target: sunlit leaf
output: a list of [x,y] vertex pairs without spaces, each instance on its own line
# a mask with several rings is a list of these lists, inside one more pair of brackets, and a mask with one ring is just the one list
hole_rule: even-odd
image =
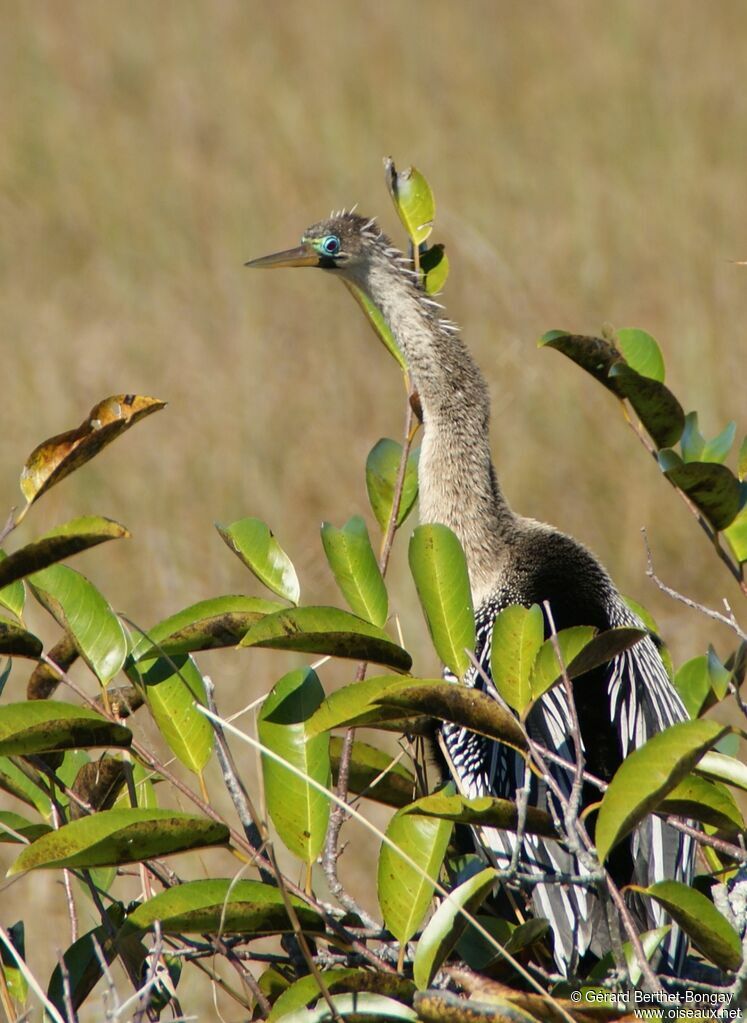
[[[561,676],[563,667],[569,678],[575,677],[570,673],[570,667],[581,652],[592,640],[598,632],[595,628],[588,626],[578,626],[561,630],[554,638],[550,637],[541,644],[532,668],[530,681],[531,699],[536,700],[554,684]],[[562,659],[562,668],[558,658],[555,642],[556,640]]]
[[[25,589],[21,580],[0,587],[0,604],[8,610],[18,618],[22,617],[25,601]],[[4,569],[4,565],[8,555],[2,550],[0,550],[0,574]]]
[[267,525],[259,519],[248,517],[226,526],[218,524],[216,527],[222,539],[232,549],[259,580],[273,592],[294,604],[298,603],[300,596],[300,585],[293,565],[289,557],[280,546]]
[[[405,813],[430,816],[453,821],[455,823],[486,827],[494,827],[503,830],[517,831],[519,819],[517,805],[511,800],[488,796],[469,798],[458,794],[450,796],[442,792],[420,798],[406,807]],[[557,834],[550,815],[539,808],[529,806],[523,824],[524,831],[529,834],[536,834],[555,839]]]
[[428,238],[432,230],[435,213],[435,203],[432,192],[425,177],[414,167],[409,167],[398,173],[392,160],[388,158],[385,165],[387,185],[396,210],[405,229],[414,245],[418,246]]
[[[288,673],[277,682],[263,703],[258,722],[258,737],[264,746],[322,786],[329,788],[331,777],[328,738],[324,735],[309,735],[308,721],[324,699],[324,691],[316,674],[310,667]],[[310,784],[293,773],[287,767],[262,753],[262,767],[267,808],[281,840],[292,853],[307,863],[314,863],[324,843],[330,808],[330,800]]]
[[643,330],[632,328],[624,328],[616,331],[616,342],[628,365],[639,374],[661,382],[665,380],[665,370],[663,358],[657,342],[652,336]]
[[690,772],[700,759],[730,728],[710,720],[697,720],[678,723],[655,735],[628,755],[616,772],[604,795],[599,812],[595,831],[597,852],[602,863],[614,845],[629,833],[648,814],[657,808],[661,802]]
[[[348,791],[375,801],[398,808],[411,803],[416,787],[416,780],[414,775],[400,763],[396,763],[393,755],[364,742],[355,741],[352,746],[348,777]],[[331,763],[333,783],[337,784],[343,741],[339,736],[331,736],[329,740],[329,754]]]
[[686,494],[706,517],[716,530],[723,530],[733,522],[740,508],[740,485],[733,473],[725,466],[707,462],[691,462],[665,470],[666,477]]
[[85,463],[122,433],[144,417],[164,407],[165,402],[153,398],[129,394],[109,397],[94,407],[84,422],[77,428],[46,440],[33,451],[27,460],[21,475],[20,486],[28,505],[36,500],[47,490]]
[[36,599],[49,611],[61,627],[70,634],[80,654],[104,686],[116,675],[123,666],[127,650],[126,636],[122,625],[103,596],[86,577],[65,565],[56,564],[29,577],[28,582]]
[[681,665],[674,678],[674,684],[691,718],[698,718],[711,691],[711,680],[706,655],[701,655],[690,660]]
[[711,750],[705,754],[695,768],[696,772],[700,775],[715,781],[721,781],[747,791],[747,764],[735,757]]
[[487,868],[451,891],[449,899],[444,899],[425,927],[418,943],[413,965],[413,978],[418,988],[422,990],[428,987],[439,968],[456,944],[468,925],[468,921],[464,913],[474,913],[494,887],[499,873],[493,868]]
[[129,729],[114,723],[92,711],[69,703],[48,700],[11,703],[0,706],[0,755],[33,755],[49,751],[107,746],[128,747],[133,737]]
[[[366,462],[366,483],[369,501],[380,528],[384,532],[391,517],[394,496],[398,471],[402,454],[402,445],[388,438],[383,438],[371,449]],[[409,514],[418,496],[418,479],[417,475],[418,451],[410,451],[407,462],[398,512],[395,525],[400,526]]]
[[[360,968],[334,968],[322,971],[321,976],[328,993],[335,995],[340,993],[367,992],[387,995],[410,1003],[416,988],[410,980],[395,974],[378,972]],[[273,1023],[277,1020],[286,1019],[288,1014],[320,999],[321,993],[316,978],[311,974],[294,982],[277,998],[267,1019],[267,1023]]]
[[689,936],[694,946],[708,959],[722,969],[736,971],[742,963],[741,941],[735,930],[707,897],[692,887],[673,880],[663,880],[647,888],[631,886],[635,890],[653,898],[664,908]]
[[728,455],[734,441],[736,433],[736,424],[733,420],[714,438],[706,442],[699,459],[704,462],[723,463]]
[[439,523],[417,526],[411,538],[408,551],[410,567],[433,642],[439,657],[457,676],[464,675],[471,663],[468,652],[475,649],[475,624],[473,604],[465,554],[457,537],[448,527]]
[[738,477],[741,482],[747,479],[747,436],[745,436],[740,446],[738,458]]
[[328,607],[300,607],[269,614],[249,629],[240,644],[243,648],[256,646],[328,655],[383,664],[397,671],[407,672],[413,664],[410,655],[402,648],[393,642],[385,632],[361,618],[336,608]]
[[[724,533],[734,553],[737,560],[741,563],[747,562],[747,506],[745,506],[733,521],[726,529]],[[740,486],[745,487],[744,482]]]
[[360,306],[374,331],[387,349],[403,370],[407,369],[406,361],[387,323],[382,314],[363,289],[360,288],[353,282],[343,277],[341,279]]
[[321,998],[313,1009],[302,1008],[286,1014],[282,1018],[282,1023],[333,1023],[337,1020],[361,1021],[369,1019],[374,1023],[382,1023],[386,1021],[404,1021],[404,1023],[414,1023],[421,1018],[415,1010],[397,1000],[386,996],[363,991],[359,993],[333,995],[330,999],[331,1006]]
[[726,787],[708,780],[695,774],[691,774],[670,791],[659,807],[659,812],[673,814],[709,825],[727,833],[735,833],[744,830],[744,820],[734,798]]
[[230,832],[225,825],[207,818],[166,810],[138,808],[107,810],[75,820],[44,836],[24,849],[8,871],[9,875],[40,868],[109,866],[137,862],[202,847],[227,844]]
[[496,616],[493,626],[490,660],[492,678],[499,693],[508,705],[522,717],[532,703],[532,670],[544,639],[544,619],[541,607],[535,603],[530,609],[516,604],[505,608]]
[[201,601],[187,607],[147,630],[147,634],[139,637],[133,650],[134,659],[162,655],[175,656],[205,650],[237,645],[251,626],[268,614],[284,609],[280,603],[259,598],[239,595],[230,595]]
[[388,599],[386,589],[364,520],[359,516],[353,516],[340,530],[326,522],[322,524],[321,533],[325,553],[338,585],[353,612],[380,628],[385,624],[388,613]]
[[698,415],[697,411],[692,411],[685,416],[685,423],[682,435],[680,439],[680,445],[684,462],[690,462],[700,460],[706,442],[699,428]]
[[[331,693],[322,704],[309,723],[310,734],[317,734],[334,728],[350,726],[354,722],[356,726],[389,720],[398,720],[406,716],[400,709],[387,709],[380,705],[379,700],[384,694],[410,688],[414,683],[430,687],[443,684],[440,679],[431,680],[413,679],[404,682],[401,676],[377,676],[345,686]],[[424,712],[416,711],[414,715],[419,716]]]
[[391,820],[386,830],[387,837],[425,872],[426,878],[385,843],[381,846],[378,868],[378,898],[385,925],[400,943],[408,941],[420,926],[430,904],[440,869],[454,825],[449,821],[411,815],[398,811]]
[[[7,756],[0,756],[0,789],[36,809],[45,819],[51,819],[51,800],[40,782],[39,786]],[[30,772],[34,775],[39,776],[34,772]]]
[[0,811],[0,843],[16,843],[23,844],[23,838],[30,842],[51,830],[50,825],[37,821],[30,821],[19,814],[9,811]]

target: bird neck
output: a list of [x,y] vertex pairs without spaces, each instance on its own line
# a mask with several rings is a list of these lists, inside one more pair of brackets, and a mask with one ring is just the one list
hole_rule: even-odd
[[411,278],[388,259],[372,261],[355,283],[362,288],[381,313],[403,353],[422,406],[424,433],[419,462],[420,521],[445,524],[457,534],[466,554],[475,604],[479,604],[496,586],[507,554],[509,537],[516,520],[499,487],[490,452],[489,424],[490,414],[489,392],[483,376],[453,325],[438,319],[435,307],[414,284]]

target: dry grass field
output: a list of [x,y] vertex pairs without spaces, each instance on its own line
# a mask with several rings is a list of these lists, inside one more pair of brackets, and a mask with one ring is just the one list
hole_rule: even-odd
[[[562,356],[535,346],[550,327],[597,333],[604,322],[650,330],[663,346],[670,386],[712,436],[731,418],[743,426],[747,269],[729,263],[747,256],[747,89],[747,7],[738,0],[463,2],[360,3],[258,0],[6,3],[0,5],[0,89],[4,121],[0,153],[0,340],[4,378],[0,440],[0,517],[18,500],[17,477],[25,457],[41,439],[77,424],[100,398],[127,390],[157,396],[170,404],[41,500],[9,547],[77,514],[104,513],[127,524],[134,539],[87,553],[75,562],[119,609],[146,626],[193,601],[221,593],[261,591],[221,542],[212,525],[252,514],[265,518],[296,563],[307,602],[337,602],[319,539],[319,523],[367,511],[363,469],[367,452],[380,436],[399,436],[404,396],[396,369],[343,289],[316,273],[249,274],[244,260],[295,243],[305,225],[354,201],[402,241],[383,183],[382,156],[417,165],[430,179],[438,201],[435,239],[446,242],[452,268],[444,299],[485,371],[494,397],[493,449],[503,484],[515,507],[573,533],[599,553],[624,591],[651,607],[678,664],[713,643],[726,654],[730,637],[660,594],[646,576],[640,527],[647,527],[660,575],[672,586],[710,605],[739,595],[687,512],[623,422],[613,399]],[[61,896],[47,877],[17,883],[0,894],[3,924],[28,916],[33,964],[44,978],[67,932]],[[226,653],[205,658],[227,714],[264,692],[294,658]],[[393,600],[420,671],[435,670],[399,539],[392,574]],[[26,680],[16,668],[8,692],[19,698]],[[185,1007],[214,1019],[212,1008],[185,998]],[[236,1008],[221,1002],[225,1019],[239,1020]]]

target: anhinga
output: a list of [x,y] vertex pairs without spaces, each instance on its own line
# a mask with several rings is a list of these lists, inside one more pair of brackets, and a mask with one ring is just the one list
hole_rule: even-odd
[[[602,630],[622,626],[644,628],[639,618],[629,609],[602,565],[583,545],[549,525],[515,514],[502,494],[491,457],[489,431],[489,396],[486,382],[453,324],[439,317],[439,306],[425,295],[410,261],[391,245],[373,220],[345,212],[307,228],[299,247],[251,261],[251,267],[315,266],[329,271],[362,290],[380,311],[403,353],[422,408],[424,432],[419,461],[420,521],[445,524],[457,535],[465,551],[476,610],[477,658],[482,670],[467,672],[466,683],[490,692],[490,648],[495,617],[508,604],[549,604],[556,629],[588,624]],[[575,681],[574,691],[586,771],[608,782],[623,759],[655,733],[688,717],[651,638],[647,637],[603,666]],[[552,881],[553,874],[584,874],[583,866],[558,843],[526,835],[520,852],[520,869],[544,876],[532,889],[533,912],[551,922],[557,966],[566,974],[588,950],[600,955],[610,948],[604,911],[593,887]],[[616,883],[646,886],[664,878],[691,882],[695,857],[692,839],[651,815],[612,854],[608,867]],[[525,760],[511,749],[451,724],[444,724],[441,733],[454,778],[465,796],[494,795],[512,800],[525,782]],[[572,764],[576,759],[566,690],[556,685],[531,710],[526,724],[533,739]],[[517,836],[512,832],[481,828],[477,843],[496,866],[507,868]],[[659,968],[674,975],[680,971],[687,943],[675,925],[661,943]],[[670,921],[652,900],[631,899],[631,909],[641,928],[657,927]],[[554,797],[533,777],[529,804],[546,807]],[[571,791],[573,771],[553,763],[550,770],[565,795]],[[599,799],[598,789],[584,787],[583,804]]]

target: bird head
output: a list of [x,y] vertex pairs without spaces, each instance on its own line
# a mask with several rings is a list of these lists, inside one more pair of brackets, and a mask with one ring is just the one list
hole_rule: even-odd
[[298,247],[275,253],[245,263],[249,268],[271,268],[297,266],[311,266],[340,272],[345,276],[354,276],[357,269],[365,259],[372,243],[378,240],[378,232],[375,228],[375,222],[353,213],[343,212],[306,228]]

